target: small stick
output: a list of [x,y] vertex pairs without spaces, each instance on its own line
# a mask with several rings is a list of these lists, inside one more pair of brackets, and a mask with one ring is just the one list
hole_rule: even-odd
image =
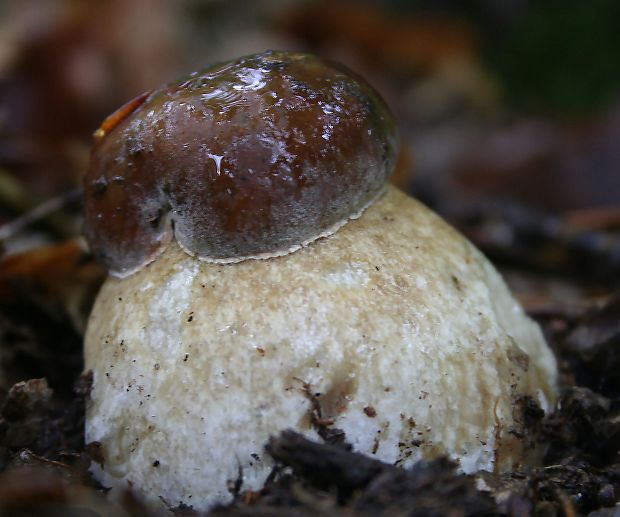
[[25,213],[0,227],[0,240],[5,240],[14,236],[30,225],[40,221],[70,204],[79,200],[82,195],[82,188],[77,188],[47,200]]

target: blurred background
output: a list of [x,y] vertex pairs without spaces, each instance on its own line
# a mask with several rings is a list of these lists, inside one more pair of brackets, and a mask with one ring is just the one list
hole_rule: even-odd
[[550,298],[564,302],[586,283],[590,293],[604,292],[620,283],[620,71],[620,3],[615,0],[536,1],[532,0],[359,0],[355,1],[317,0],[1,0],[0,5],[0,236],[5,256],[75,237],[80,231],[79,186],[88,161],[91,135],[105,116],[136,95],[214,62],[268,49],[308,50],[340,61],[361,74],[382,93],[396,116],[402,139],[401,154],[393,181],[437,210],[471,238],[502,267],[528,307],[545,306]]
[[[14,465],[56,467],[62,477],[86,484],[89,457],[97,461],[97,449],[84,448],[83,411],[91,380],[82,373],[82,338],[89,312],[105,273],[80,242],[80,184],[88,163],[91,136],[103,119],[127,100],[213,62],[270,49],[308,51],[343,62],[363,76],[383,95],[397,118],[402,146],[393,182],[425,202],[465,233],[498,267],[529,314],[539,322],[557,356],[563,386],[581,385],[615,399],[611,407],[620,408],[620,83],[620,1],[613,0],[0,0],[0,514],[27,514],[1,511],[7,500],[23,509],[39,500],[74,497],[68,487],[51,489],[30,471],[23,477],[10,477]],[[586,417],[573,440],[595,443],[599,455],[609,447]],[[578,454],[568,478],[576,480],[574,501],[591,501],[582,495],[583,465]],[[606,506],[616,503],[619,494],[592,480],[588,489]],[[561,476],[555,488],[534,493],[558,493],[557,513],[570,513]],[[607,428],[617,449],[617,418]],[[604,404],[597,399],[593,412]],[[534,488],[538,481],[523,481]]]

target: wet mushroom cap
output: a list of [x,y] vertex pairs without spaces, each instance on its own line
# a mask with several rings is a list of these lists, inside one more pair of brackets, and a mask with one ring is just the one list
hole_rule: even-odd
[[173,237],[185,251],[202,259],[224,262],[284,254],[336,229],[350,218],[357,215],[380,194],[394,165],[397,138],[392,118],[384,102],[368,84],[340,66],[307,54],[268,52],[209,67],[176,83],[136,98],[104,121],[95,136],[96,140],[85,182],[85,233],[92,249],[115,276],[127,276],[160,255]]

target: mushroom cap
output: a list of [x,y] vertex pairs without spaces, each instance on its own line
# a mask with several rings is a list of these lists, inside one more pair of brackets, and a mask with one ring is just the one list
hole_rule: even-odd
[[538,327],[524,313],[492,266],[468,241],[421,204],[389,186],[386,194],[329,238],[319,240],[292,254],[268,260],[223,265],[201,262],[172,244],[158,260],[125,279],[108,278],[96,302],[86,334],[86,367],[94,372],[94,383],[87,411],[86,440],[101,442],[105,464],[97,473],[104,485],[131,486],[154,504],[184,502],[199,510],[231,499],[226,483],[243,473],[243,489],[259,489],[272,467],[262,448],[270,436],[290,427],[318,440],[313,415],[341,430],[354,450],[403,466],[444,453],[459,461],[463,471],[504,470],[528,458],[528,442],[516,437],[521,421],[519,399],[530,396],[546,409],[555,399],[556,365]]
[[282,255],[334,230],[378,196],[394,166],[397,142],[393,120],[384,102],[366,82],[343,67],[311,55],[280,52],[266,52],[211,66],[178,82],[138,97],[107,118],[95,135],[95,143],[85,181],[84,232],[94,253],[118,276],[131,274],[161,254],[173,237],[189,253],[209,261],[234,262],[247,258]]

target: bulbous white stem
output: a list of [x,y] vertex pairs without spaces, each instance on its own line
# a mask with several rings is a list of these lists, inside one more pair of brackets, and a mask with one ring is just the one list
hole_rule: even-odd
[[259,488],[272,467],[262,449],[269,436],[289,427],[316,438],[311,417],[317,403],[321,417],[343,431],[355,450],[407,467],[419,458],[447,454],[459,461],[463,471],[506,469],[525,458],[527,446],[509,431],[520,425],[517,399],[528,394],[546,409],[555,397],[556,365],[537,325],[527,318],[489,262],[465,239],[422,205],[391,187],[382,198],[334,234],[292,254],[268,260],[222,265],[199,262],[172,244],[158,260],[126,279],[108,279],[93,310],[86,338],[86,367],[94,372],[94,383],[87,415],[86,440],[102,442],[105,462],[97,474],[105,485],[131,485],[155,505],[163,499],[173,506],[182,501],[199,510],[229,499],[227,480],[235,479],[241,466],[245,488]]

